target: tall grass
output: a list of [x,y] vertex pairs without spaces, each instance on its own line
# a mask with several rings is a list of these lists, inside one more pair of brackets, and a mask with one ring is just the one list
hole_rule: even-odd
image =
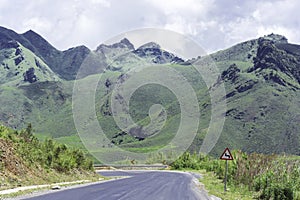
[[32,128],[30,123],[27,128],[23,130],[19,131],[15,131],[0,125],[0,138],[6,139],[14,144],[15,153],[25,162],[28,167],[40,166],[45,169],[53,169],[59,172],[67,173],[74,169],[80,169],[89,171],[93,170],[93,161],[87,158],[82,151],[74,148],[70,148],[63,144],[60,144],[51,139],[47,139],[43,142],[40,142],[32,133]]
[[[286,199],[288,200],[293,199],[300,200],[300,158],[296,156],[278,155],[267,155],[254,153],[250,154],[247,154],[240,151],[234,151],[233,153],[234,161],[229,161],[228,176],[228,182],[233,186],[247,186],[250,191],[255,191],[258,195],[254,198],[261,199]],[[204,169],[208,171],[213,171],[219,179],[224,179],[225,169],[225,165],[224,161],[202,155],[192,154],[186,152],[172,164],[172,169],[182,169],[186,168],[199,170]]]

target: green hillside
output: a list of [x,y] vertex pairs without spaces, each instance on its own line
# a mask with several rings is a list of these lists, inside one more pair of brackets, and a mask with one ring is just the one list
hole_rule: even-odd
[[32,134],[32,128],[30,124],[26,129],[18,131],[2,126],[0,126],[0,168],[1,171],[0,176],[1,179],[0,190],[29,185],[43,184],[47,184],[59,182],[74,181],[85,179],[97,180],[97,176],[93,169],[93,162],[87,158],[85,156],[83,152],[77,149],[68,147],[66,145],[60,144],[51,139],[41,142],[34,136]]
[[[185,61],[162,49],[158,44],[148,43],[136,49],[126,38],[117,43],[110,45],[100,45],[95,51],[91,51],[84,47],[78,47],[63,51],[57,50],[41,37],[32,31],[21,34],[17,34],[12,31],[1,28],[0,33],[0,92],[0,120],[3,124],[13,128],[24,128],[30,121],[40,139],[51,137],[61,142],[76,146],[84,149],[76,130],[73,118],[72,107],[72,96],[75,77],[80,66],[81,73],[78,77],[82,83],[89,83],[99,79],[95,97],[95,106],[96,116],[109,141],[105,141],[108,146],[100,146],[98,151],[110,151],[109,146],[113,144],[134,152],[150,152],[161,148],[169,143],[177,131],[181,117],[180,105],[175,94],[169,88],[155,84],[148,84],[141,87],[136,90],[130,100],[129,109],[130,116],[138,126],[125,131],[118,127],[113,117],[111,106],[112,93],[118,82],[127,82],[131,76],[127,72],[137,66],[152,66],[176,70],[192,87],[196,94],[200,113],[199,127],[196,136],[188,150],[198,152],[209,129],[209,124],[211,117],[211,106],[210,92],[218,88],[224,83],[227,94],[219,99],[226,99],[227,105],[227,110],[221,114],[225,116],[225,123],[220,137],[217,144],[212,150],[211,155],[219,155],[224,148],[240,149],[246,152],[277,153],[283,152],[300,155],[300,137],[297,129],[300,119],[299,113],[300,63],[300,50],[299,45],[289,44],[285,37],[273,34],[238,44],[228,49],[209,55],[221,72],[212,86],[207,87],[203,79],[193,65],[207,58],[203,57]],[[149,137],[141,130],[151,124],[150,117],[154,121],[162,122],[166,113],[164,125],[160,130],[160,124],[149,127],[148,132],[156,133]],[[164,107],[164,111],[149,116],[149,110],[155,104],[160,104]],[[92,118],[85,124],[92,123]],[[179,80],[174,80],[174,86]]]
[[[216,155],[226,147],[230,147],[234,149],[241,149],[247,152],[276,153],[284,152],[299,155],[299,135],[297,131],[299,120],[299,66],[299,62],[295,56],[278,48],[284,44],[289,45],[281,36],[271,35],[266,37],[239,44],[227,50],[221,51],[211,55],[218,67],[223,70],[220,77],[216,82],[215,87],[219,87],[220,83],[225,83],[226,91],[227,110],[225,114],[226,118],[222,134],[212,153]],[[149,121],[148,112],[151,105],[161,103],[165,108],[170,109],[166,124],[160,134],[150,138],[137,138],[125,133],[117,127],[110,113],[109,96],[99,102],[98,117],[100,124],[114,144],[118,144],[125,148],[131,147],[136,151],[143,151],[147,149],[157,149],[167,144],[174,135],[178,127],[179,119],[178,102],[164,88],[153,85],[149,85],[139,88],[130,101],[131,116],[138,124],[147,125]],[[198,134],[189,150],[198,151],[206,133],[210,118],[210,104],[209,91],[201,78],[192,66],[170,65],[174,69],[178,70],[193,86],[197,94],[202,116],[198,132]]]

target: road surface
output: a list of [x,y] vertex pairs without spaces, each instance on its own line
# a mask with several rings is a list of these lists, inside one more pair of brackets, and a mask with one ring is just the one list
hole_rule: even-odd
[[182,173],[163,171],[101,171],[100,174],[104,176],[124,176],[125,178],[105,182],[77,188],[64,190],[43,195],[29,198],[26,200],[210,200],[206,192],[199,190],[194,182],[195,177],[188,173]]

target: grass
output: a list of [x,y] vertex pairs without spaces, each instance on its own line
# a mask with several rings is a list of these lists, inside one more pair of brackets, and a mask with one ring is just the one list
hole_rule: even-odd
[[[267,155],[255,153],[247,154],[240,151],[232,151],[234,161],[228,161],[228,172],[227,181],[230,194],[233,193],[241,195],[241,198],[247,198],[249,197],[257,199],[287,199],[285,200],[293,199],[297,200],[300,199],[300,171],[299,166],[300,160],[300,156],[276,155]],[[190,154],[186,152],[170,165],[172,169],[183,170],[187,169],[200,170],[207,172],[204,177],[207,176],[207,179],[204,178],[205,185],[215,194],[219,193],[228,199],[233,198],[232,196],[226,197],[227,192],[222,194],[223,189],[220,185],[224,179],[225,173],[225,162],[219,159],[215,159],[209,156]]]
[[[235,112],[227,116],[222,134],[216,146],[211,153],[216,156],[227,146],[241,149],[245,151],[253,151],[254,148],[259,152],[263,152],[268,153],[274,151],[274,146],[278,146],[278,152],[283,150],[289,153],[298,153],[297,148],[293,148],[293,145],[297,146],[298,139],[294,133],[297,126],[295,120],[289,120],[289,118],[298,117],[294,114],[300,112],[297,101],[299,94],[283,87],[262,81],[254,74],[241,71],[237,83],[225,83],[227,92],[228,93],[235,91],[237,87],[244,84],[250,80],[254,80],[259,81],[252,88],[244,92],[238,93],[227,99],[227,104],[228,110],[235,109]],[[150,152],[157,149],[166,144],[172,139],[177,130],[180,110],[176,97],[172,96],[168,90],[160,88],[155,85],[147,85],[138,89],[131,99],[130,106],[130,112],[131,116],[136,123],[145,126],[150,122],[148,114],[149,107],[155,103],[161,103],[167,111],[168,117],[164,126],[160,133],[153,137],[140,141],[128,134],[123,135],[121,130],[117,127],[112,116],[103,114],[104,111],[109,111],[110,101],[110,93],[105,92],[107,89],[104,84],[108,78],[113,84],[122,73],[108,71],[101,76],[98,88],[96,106],[98,121],[109,140],[113,141],[121,147],[136,152]],[[45,95],[37,99],[33,99],[33,112],[29,119],[35,126],[36,132],[40,132],[47,136],[52,136],[62,143],[83,148],[79,138],[73,133],[76,133],[72,117],[71,103],[67,95],[67,101],[60,105],[56,105],[54,98],[47,100]],[[210,96],[204,83],[195,69],[189,66],[172,65],[172,67],[180,72],[189,82],[195,90],[199,101],[201,116],[198,132],[196,139],[192,145],[191,149],[198,151],[205,136],[210,119]],[[241,69],[247,68],[249,62],[241,61],[224,62],[223,65],[229,66],[234,63]],[[41,109],[37,107],[42,99],[48,107],[47,109]],[[65,88],[72,88],[69,82],[65,82],[61,87],[63,92]],[[292,136],[286,137],[285,127],[289,127]],[[263,144],[270,143],[270,138],[274,138],[268,148]],[[46,89],[50,95],[52,90],[50,86]],[[89,81],[92,77],[86,77],[83,81]],[[288,113],[280,112],[288,109]],[[285,144],[278,145],[281,140]],[[288,140],[283,140],[283,138],[291,138]],[[10,99],[14,98],[7,95]],[[29,100],[24,99],[25,102]]]
[[1,172],[0,177],[1,181],[0,188],[1,190],[24,186],[46,184],[61,182],[67,182],[81,180],[98,180],[99,176],[94,172],[92,160],[86,157],[83,152],[77,149],[68,147],[64,144],[60,144],[50,139],[48,139],[43,142],[38,141],[36,137],[32,135],[32,128],[30,125],[25,129],[20,131],[16,131],[0,125],[0,143],[2,160],[0,160],[0,166]]
[[[0,57],[1,63],[0,71],[1,73],[1,82],[2,82],[6,85],[11,85],[9,86],[18,85],[27,85],[27,83],[23,82],[23,73],[32,67],[35,69],[35,75],[38,77],[39,81],[60,81],[60,78],[54,73],[52,71],[45,63],[32,52],[31,51],[20,44],[18,48],[22,51],[19,55],[15,55],[16,50],[14,49],[4,49],[0,50],[0,54],[3,55]],[[25,59],[17,65],[16,64],[14,60],[22,55]],[[3,68],[4,65],[8,66],[9,70]],[[6,58],[2,58],[4,54]],[[38,67],[36,63],[40,63]]]
[[250,200],[254,199],[255,195],[255,193],[249,191],[247,187],[240,186],[240,187],[229,185],[227,186],[227,190],[228,191],[224,192],[224,185],[223,180],[218,179],[218,177],[213,173],[215,172],[207,172],[205,170],[195,171],[201,174],[202,174],[203,178],[199,179],[200,182],[204,184],[205,188],[209,193],[211,195],[213,195],[222,199],[223,200]]
[[72,147],[76,147],[80,149],[84,150],[85,148],[79,136],[77,135],[70,135],[72,136],[67,136],[56,138],[54,139],[60,143],[65,144]]
[[[230,113],[226,113],[226,121],[219,141],[211,153],[216,156],[227,146],[249,152],[255,151],[269,153],[276,151],[276,153],[283,152],[294,154],[300,154],[298,133],[299,93],[292,85],[297,85],[297,82],[285,73],[278,71],[277,75],[291,85],[283,86],[264,78],[275,70],[267,69],[259,71],[248,72],[249,67],[253,66],[253,57],[256,56],[257,42],[253,40],[235,46],[229,49],[215,53],[212,57],[221,73],[234,63],[239,70],[236,82],[229,79],[225,83],[227,94],[234,92],[236,93],[226,99],[228,110],[234,110]],[[14,82],[16,77],[12,78],[12,84],[0,85],[0,95],[2,106],[0,110],[0,117],[5,124],[14,128],[24,128],[28,123],[32,123],[39,138],[43,140],[48,137],[52,137],[58,141],[73,146],[84,147],[79,139],[73,120],[72,105],[72,92],[74,81],[48,81],[50,80],[58,80],[51,73],[37,74],[43,78],[40,83],[28,84],[16,87]],[[141,141],[129,134],[122,131],[116,124],[110,112],[110,101],[111,93],[119,77],[134,66],[148,64],[134,57],[130,58],[123,57],[112,63],[123,67],[120,71],[106,70],[99,79],[95,100],[97,118],[108,139],[123,148],[136,152],[152,152],[169,143],[176,133],[180,122],[180,107],[175,95],[165,87],[160,87],[154,84],[141,86],[132,96],[129,107],[132,119],[141,126],[149,125],[150,121],[148,114],[149,108],[154,104],[158,103],[163,105],[168,115],[166,122],[160,133],[153,137],[149,137]],[[206,85],[198,71],[193,66],[174,64],[166,64],[161,67],[171,67],[184,77],[194,90],[197,96],[200,110],[200,122],[197,135],[190,148],[191,151],[198,151],[207,132],[211,116],[211,108],[210,89]],[[35,65],[35,58],[31,52],[22,47],[27,60],[20,63],[20,69],[23,73],[27,65]],[[16,68],[13,60],[15,51],[10,50],[1,54],[0,60]],[[98,80],[99,74],[86,77],[79,82],[93,83]],[[238,88],[247,86],[250,81],[256,81],[253,87],[238,93]],[[105,84],[108,79],[112,83],[108,88]],[[20,73],[17,78],[23,78]],[[38,59],[41,65],[45,64]],[[81,112],[86,108],[83,105]],[[5,54],[10,57],[5,59]],[[173,83],[176,87],[176,79]],[[48,70],[46,65],[44,70]],[[5,70],[4,66],[0,70]],[[42,72],[37,69],[37,73]]]

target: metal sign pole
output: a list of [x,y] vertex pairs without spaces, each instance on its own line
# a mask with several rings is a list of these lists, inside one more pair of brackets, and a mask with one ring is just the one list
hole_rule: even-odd
[[226,190],[227,180],[228,166],[228,160],[226,160],[226,165],[225,172],[224,185],[224,192],[226,192],[227,188]]
[[227,188],[226,189],[227,184],[228,168],[228,160],[233,160],[233,157],[229,149],[227,148],[226,148],[220,158],[221,160],[225,160],[226,162],[225,172],[224,183],[224,192],[226,192]]

